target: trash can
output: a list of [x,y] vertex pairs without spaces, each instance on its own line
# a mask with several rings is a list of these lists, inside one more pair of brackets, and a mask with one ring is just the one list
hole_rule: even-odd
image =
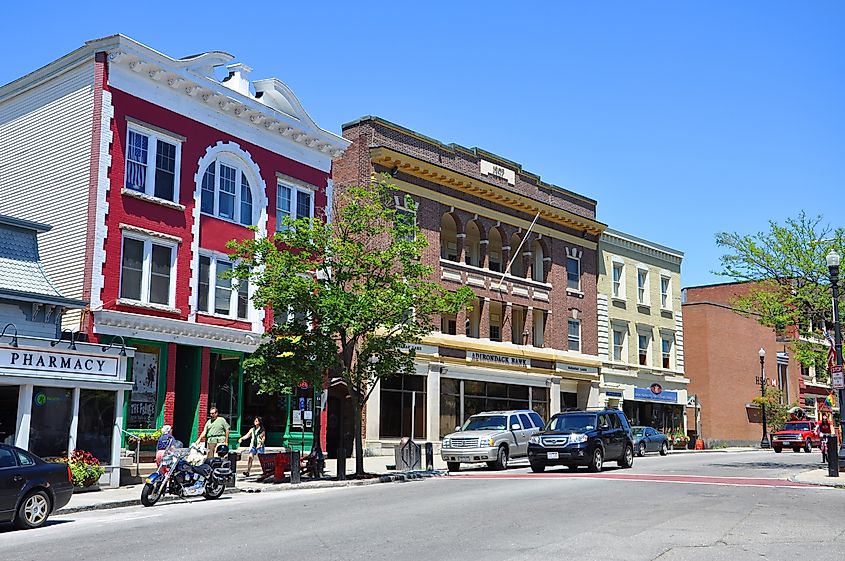
[[230,466],[231,474],[228,480],[227,479],[226,487],[231,488],[236,487],[237,463],[240,458],[240,454],[234,451],[230,451],[227,458],[229,462]]

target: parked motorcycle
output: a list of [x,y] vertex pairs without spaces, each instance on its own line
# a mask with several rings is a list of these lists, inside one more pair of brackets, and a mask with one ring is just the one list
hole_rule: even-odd
[[141,502],[145,507],[153,506],[164,494],[171,494],[183,498],[202,495],[207,499],[217,499],[224,493],[226,481],[233,475],[228,457],[228,447],[221,444],[215,450],[217,457],[205,459],[203,450],[194,445],[185,449],[180,441],[173,441],[164,454],[159,468],[147,478],[141,493]]

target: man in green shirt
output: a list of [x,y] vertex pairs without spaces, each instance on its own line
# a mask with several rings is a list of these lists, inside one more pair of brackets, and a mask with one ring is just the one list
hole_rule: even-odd
[[207,447],[207,453],[208,457],[213,457],[216,447],[220,444],[228,444],[230,428],[229,424],[224,418],[219,416],[217,408],[212,408],[209,412],[210,417],[207,421],[202,432],[199,436],[197,442],[202,442],[205,438]]

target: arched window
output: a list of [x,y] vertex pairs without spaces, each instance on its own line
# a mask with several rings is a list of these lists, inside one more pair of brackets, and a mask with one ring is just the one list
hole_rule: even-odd
[[441,258],[452,261],[458,261],[457,238],[457,227],[453,217],[449,214],[444,214],[441,220],[440,238],[441,248]]
[[542,246],[539,241],[535,240],[531,245],[532,251],[532,279],[536,281],[543,282],[544,280],[544,261],[543,263],[544,254]]
[[466,230],[465,245],[464,249],[465,257],[465,262],[469,265],[480,267],[481,263],[480,241],[481,237],[480,231],[476,222],[471,220],[467,225]]
[[522,255],[526,248],[524,246],[520,248],[521,240],[517,234],[513,234],[510,241],[511,255],[512,263],[510,269],[510,274],[517,277],[524,278],[525,274]]
[[498,228],[492,228],[488,234],[488,268],[493,271],[498,272],[502,272],[503,265],[502,262],[502,238]]
[[254,225],[252,195],[249,181],[242,165],[234,158],[225,157],[221,155],[206,168],[203,174],[201,189],[201,212],[246,225]]

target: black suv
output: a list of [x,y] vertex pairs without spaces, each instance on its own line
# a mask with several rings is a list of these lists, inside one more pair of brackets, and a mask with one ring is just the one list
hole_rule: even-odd
[[631,427],[623,411],[615,409],[596,410],[585,411],[581,410],[561,412],[552,417],[544,430],[531,437],[528,448],[528,455],[531,468],[533,472],[543,472],[546,466],[563,465],[571,469],[585,464],[593,472],[601,472],[603,461],[615,459],[620,467],[629,468],[633,465],[634,449]]

